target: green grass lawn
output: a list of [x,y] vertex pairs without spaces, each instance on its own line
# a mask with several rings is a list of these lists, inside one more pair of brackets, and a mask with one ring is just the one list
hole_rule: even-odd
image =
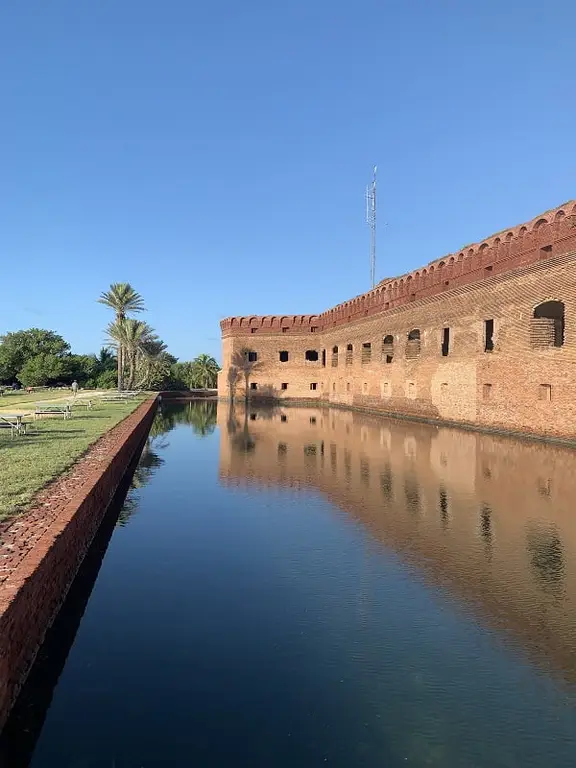
[[97,403],[91,411],[77,409],[70,420],[54,417],[43,418],[31,423],[32,429],[27,435],[11,437],[10,430],[0,430],[0,521],[26,508],[35,493],[48,482],[71,466],[95,440],[119,422],[142,402],[141,398],[125,403]]
[[0,409],[6,412],[18,405],[16,411],[23,410],[34,409],[35,403],[70,399],[73,393],[69,390],[45,390],[31,394],[27,394],[22,390],[6,393],[0,397]]

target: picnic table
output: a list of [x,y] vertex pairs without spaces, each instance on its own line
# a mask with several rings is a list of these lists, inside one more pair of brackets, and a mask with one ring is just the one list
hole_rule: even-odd
[[35,406],[34,419],[41,415],[62,415],[64,419],[69,419],[72,415],[72,410],[70,404],[66,403],[36,403]]
[[84,407],[88,410],[91,410],[93,407],[93,403],[92,399],[75,399],[67,402],[70,408],[78,407]]
[[119,392],[115,393],[107,394],[101,396],[100,399],[103,402],[124,402],[128,400],[136,397],[138,393],[134,392]]
[[22,435],[26,434],[27,423],[23,421],[24,414],[14,414],[0,413],[0,428],[4,428],[6,429],[10,428],[12,438],[15,434]]

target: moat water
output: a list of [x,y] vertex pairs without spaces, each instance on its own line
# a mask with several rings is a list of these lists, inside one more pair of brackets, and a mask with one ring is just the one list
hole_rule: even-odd
[[156,768],[172,766],[275,768],[329,766],[352,768],[447,766],[451,768],[574,767],[576,754],[576,452],[561,448],[326,409],[229,409],[227,405],[201,402],[166,407],[157,419],[124,504],[105,525],[54,628],[2,740],[0,755],[8,768]]

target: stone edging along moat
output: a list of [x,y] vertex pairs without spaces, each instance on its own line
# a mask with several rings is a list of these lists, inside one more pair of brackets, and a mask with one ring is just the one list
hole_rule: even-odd
[[149,431],[157,406],[157,399],[150,399],[140,405],[136,410],[97,441],[77,463],[38,494],[25,514],[0,526],[0,730],[4,724],[18,693],[30,670],[47,631],[55,618],[122,479]]

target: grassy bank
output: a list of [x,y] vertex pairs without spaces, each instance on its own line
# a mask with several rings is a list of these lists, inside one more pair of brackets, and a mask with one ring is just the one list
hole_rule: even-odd
[[34,422],[28,435],[11,438],[9,430],[0,430],[0,521],[25,509],[35,493],[49,481],[70,467],[86,450],[97,439],[135,409],[143,400],[139,399],[126,403],[99,403],[90,411],[75,411],[72,419],[67,420],[51,417]]

